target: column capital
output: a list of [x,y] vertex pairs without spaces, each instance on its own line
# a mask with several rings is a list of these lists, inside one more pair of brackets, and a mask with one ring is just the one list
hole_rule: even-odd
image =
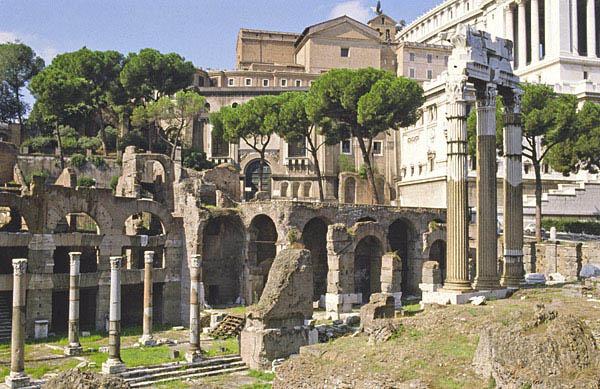
[[145,251],[144,254],[144,262],[147,263],[152,264],[154,260],[155,251]]
[[69,252],[69,254],[70,262],[79,261],[80,261],[81,255],[83,253],[79,252]]
[[18,276],[22,276],[26,273],[27,265],[27,259],[25,258],[16,258],[12,260],[12,263],[14,271],[14,275]]
[[194,254],[196,255],[192,255],[190,259],[190,267],[195,268],[201,268],[202,266],[202,256],[199,254]]
[[496,100],[498,93],[497,87],[495,83],[485,83],[483,87],[476,88],[476,101],[478,107],[495,107],[496,103]]
[[448,81],[446,83],[446,95],[448,103],[462,103],[467,101],[467,85],[468,77],[465,75],[457,75],[448,77]]
[[120,269],[122,265],[123,257],[121,256],[111,256],[110,259],[111,270],[114,269]]
[[514,3],[520,7],[523,7],[524,8],[526,4],[526,0],[515,0]]

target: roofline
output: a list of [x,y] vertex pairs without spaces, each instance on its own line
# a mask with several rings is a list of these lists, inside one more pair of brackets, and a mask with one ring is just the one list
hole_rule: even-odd
[[264,33],[276,34],[285,35],[290,35],[298,37],[296,36],[300,35],[296,32],[288,32],[278,31],[264,30],[256,29],[244,28],[240,28],[238,34],[242,33],[243,32]]
[[367,25],[347,15],[344,15],[331,19],[318,23],[306,27],[303,31],[298,37],[293,46],[297,49],[308,34],[309,30],[321,25],[332,22],[344,19],[348,19],[361,25],[373,32],[374,36],[377,35],[376,38],[379,38],[379,34],[374,29]]

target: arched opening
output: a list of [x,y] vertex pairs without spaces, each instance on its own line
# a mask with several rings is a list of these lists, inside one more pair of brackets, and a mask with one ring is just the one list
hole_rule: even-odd
[[253,292],[252,301],[257,301],[261,294],[265,284],[272,264],[277,252],[276,245],[278,235],[276,227],[272,219],[266,215],[256,215],[253,219],[250,225],[249,232],[250,236],[248,252],[249,261],[252,267],[251,271],[256,277],[256,283],[252,288]]
[[[249,200],[253,199],[257,191],[259,191],[260,185],[260,160],[254,160],[248,164],[245,170],[245,181],[244,179],[245,187],[245,199]],[[262,187],[263,191],[270,193],[271,191],[271,169],[268,163],[264,161],[262,169],[263,184]]]
[[409,254],[409,236],[410,226],[408,222],[399,218],[391,224],[388,229],[388,242],[391,250],[395,252],[400,257],[402,266],[402,292],[405,293],[409,291],[409,277],[410,271],[409,267],[410,265],[408,256]]
[[298,182],[293,182],[291,188],[292,193],[291,196],[292,198],[297,200],[299,196],[300,183]]
[[437,239],[431,246],[429,253],[429,260],[438,262],[442,278],[442,283],[445,279],[446,275],[446,242],[442,239]]
[[142,212],[131,216],[125,221],[124,230],[125,235],[132,236],[139,236],[140,238],[134,241],[134,246],[123,246],[123,255],[126,261],[125,268],[130,269],[144,269],[144,251],[154,251],[154,262],[153,267],[160,268],[164,267],[164,244],[156,244],[151,237],[161,236],[166,234],[165,229],[159,217],[149,212]]
[[285,198],[289,195],[287,193],[288,191],[288,182],[282,182],[280,188],[280,197]]
[[381,292],[381,260],[383,253],[383,246],[379,239],[373,236],[367,236],[359,241],[354,252],[354,273],[355,293],[362,293],[362,303],[368,303],[371,294]]
[[350,177],[346,179],[344,189],[344,195],[345,203],[354,204],[355,202],[356,182],[354,178]]
[[205,291],[205,298],[208,304],[213,306],[234,304],[240,295],[240,275],[242,271],[242,264],[245,239],[243,227],[240,220],[234,217],[221,216],[210,219],[203,230],[202,248],[203,264],[203,280]]
[[0,232],[22,232],[28,230],[27,226],[19,211],[16,209],[8,207],[0,207]]
[[[93,273],[97,271],[99,248],[98,246],[92,246],[78,245],[76,246],[57,246],[54,251],[53,255],[54,265],[53,272],[56,274],[67,274],[70,270],[70,252],[81,252],[80,263],[80,273]],[[97,223],[88,213],[77,212],[75,213],[69,213],[55,226],[54,233],[74,233],[99,235],[101,232]]]
[[364,217],[360,218],[356,221],[357,223],[362,222],[376,222],[376,219],[366,216],[368,217]]
[[311,182],[304,182],[303,185],[303,197],[306,198],[310,198],[310,195],[312,184]]
[[166,194],[166,189],[165,185],[166,179],[166,170],[162,163],[156,160],[147,160],[145,162],[143,174],[140,184],[141,184],[141,198],[145,198],[154,200],[158,202],[164,202]]
[[305,225],[302,234],[302,241],[306,249],[311,252],[311,256],[313,272],[313,301],[318,301],[322,295],[326,295],[328,267],[327,256],[327,234],[328,224],[322,218],[313,218]]
[[218,136],[216,132],[212,130],[211,135],[211,153],[212,157],[229,157],[229,143],[225,140],[223,136]]

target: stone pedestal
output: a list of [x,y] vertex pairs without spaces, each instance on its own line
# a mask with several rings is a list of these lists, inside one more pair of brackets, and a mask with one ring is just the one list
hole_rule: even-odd
[[102,364],[102,372],[106,374],[116,374],[125,371],[125,366],[120,357],[120,338],[121,304],[121,276],[120,272],[123,258],[119,256],[110,257],[111,272],[110,295],[109,326],[109,353],[108,360]]
[[489,299],[489,298],[500,299],[508,297],[511,292],[509,289],[480,290],[469,292],[464,292],[448,291],[443,289],[439,289],[435,291],[423,291],[422,296],[422,303],[427,304],[433,304],[446,305],[450,304],[455,305],[468,303],[472,297],[483,296]]
[[144,254],[144,300],[143,304],[144,308],[143,315],[143,334],[139,341],[140,344],[144,346],[152,346],[156,345],[156,341],[153,336],[152,332],[153,320],[153,275],[154,251],[146,251]]
[[200,320],[201,302],[200,289],[202,277],[202,259],[201,255],[192,255],[190,263],[190,279],[191,283],[190,294],[190,345],[185,357],[188,362],[197,362],[202,360],[200,338],[202,329]]
[[381,293],[393,297],[395,309],[400,309],[402,306],[402,265],[401,258],[395,253],[387,253],[382,256],[381,275]]
[[344,224],[333,224],[328,227],[327,240],[327,257],[328,262],[327,289],[325,297],[325,306],[327,313],[327,317],[336,320],[340,318],[340,314],[351,312],[353,304],[357,304],[362,302],[362,295],[354,291],[354,253],[352,247],[353,239]]
[[354,304],[358,304],[362,303],[362,293],[340,294],[330,293],[326,293],[325,298],[325,307],[327,314],[328,319],[336,320],[340,319],[340,315],[344,313],[348,313],[352,312],[352,307]]
[[44,339],[48,338],[48,329],[49,325],[48,320],[36,320],[34,323],[34,339],[38,340],[40,339]]
[[80,280],[80,252],[69,252],[70,260],[70,273],[69,296],[69,314],[68,333],[69,345],[64,349],[65,354],[71,356],[80,355],[82,352],[82,348],[79,339],[79,320]]

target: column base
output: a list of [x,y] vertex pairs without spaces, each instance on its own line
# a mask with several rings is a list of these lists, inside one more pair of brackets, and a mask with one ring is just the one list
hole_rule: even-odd
[[448,281],[444,282],[443,287],[440,291],[444,291],[456,293],[464,293],[472,291],[471,283],[468,281]]
[[501,289],[499,278],[486,278],[480,277],[482,278],[476,278],[476,279],[473,284],[473,289],[476,290],[488,290]]
[[143,335],[138,342],[140,345],[150,347],[155,346],[157,345],[157,341],[154,339],[152,335]]
[[127,369],[126,368],[125,364],[121,361],[117,359],[110,359],[110,357],[107,361],[102,364],[102,373],[105,374],[118,374],[123,372]]
[[32,385],[31,380],[24,372],[14,373],[16,372],[12,372],[7,376],[5,378],[5,382],[3,386],[7,388],[13,389],[31,387],[40,387],[37,385]]
[[422,303],[425,304],[452,305],[465,304],[469,303],[472,297],[483,296],[487,298],[502,299],[508,297],[512,292],[506,287],[505,289],[484,290],[465,292],[450,291],[442,289],[433,292],[423,291],[422,296]]
[[69,344],[69,346],[65,347],[64,352],[65,355],[70,356],[78,356],[82,354],[83,350],[82,346],[78,343],[76,344]]
[[326,293],[325,298],[325,305],[328,319],[338,320],[341,313],[348,313],[352,311],[352,304],[358,304],[362,302],[362,294],[342,294]]
[[199,351],[188,352],[186,353],[185,358],[187,362],[191,363],[195,363],[199,362],[203,360],[201,353],[201,351],[197,350]]

